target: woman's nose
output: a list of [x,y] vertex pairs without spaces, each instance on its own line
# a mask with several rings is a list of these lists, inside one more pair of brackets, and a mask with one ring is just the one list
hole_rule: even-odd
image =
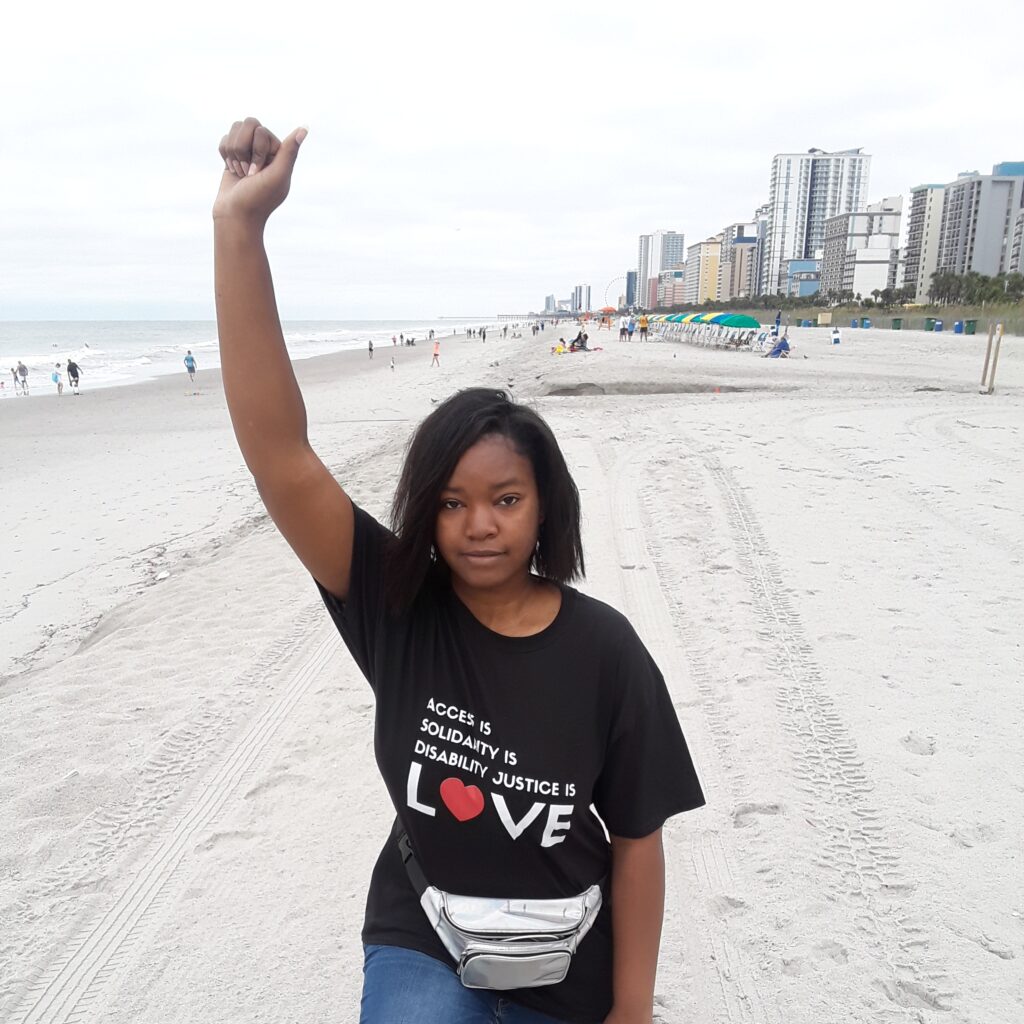
[[488,503],[479,505],[471,505],[467,519],[467,534],[472,537],[485,537],[493,535],[496,531],[496,521],[493,509]]

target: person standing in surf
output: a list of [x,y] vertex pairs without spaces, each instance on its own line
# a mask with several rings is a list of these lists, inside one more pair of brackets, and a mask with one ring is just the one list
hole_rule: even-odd
[[[364,922],[361,1024],[651,1024],[664,901],[663,823],[671,816],[703,805],[703,794],[664,679],[631,625],[619,612],[569,586],[584,575],[579,494],[552,431],[537,413],[493,388],[468,388],[447,399],[417,427],[396,484],[390,530],[353,502],[309,445],[305,409],[283,338],[263,236],[267,219],[287,196],[304,128],[280,140],[252,118],[234,124],[219,145],[225,167],[214,208],[216,302],[224,389],[238,445],[271,517],[311,575],[349,651],[375,694],[376,759],[397,815],[371,877]],[[523,957],[516,950],[539,948],[536,934],[456,964],[451,923],[424,913],[438,892],[454,907],[488,907],[503,920],[553,907],[581,907],[579,918],[551,915],[565,932],[558,957]],[[252,379],[253,362],[270,371]]]

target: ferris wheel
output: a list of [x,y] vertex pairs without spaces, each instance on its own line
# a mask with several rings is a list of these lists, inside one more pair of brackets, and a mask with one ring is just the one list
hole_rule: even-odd
[[[619,276],[609,281],[605,288],[604,299],[604,305],[607,306],[612,305],[609,301],[609,293],[613,287],[619,284],[625,285],[627,279],[623,276]],[[618,304],[616,300],[615,306],[618,308]],[[619,297],[616,294],[616,299]]]

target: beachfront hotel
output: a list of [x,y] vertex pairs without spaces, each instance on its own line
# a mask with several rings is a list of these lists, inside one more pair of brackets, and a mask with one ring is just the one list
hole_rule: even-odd
[[939,184],[924,184],[912,188],[905,255],[905,273],[904,284],[911,295],[920,299],[927,296],[929,285],[938,265],[939,243],[946,186]]
[[683,232],[677,232],[673,230],[658,230],[650,234],[639,235],[637,275],[637,303],[645,308],[655,308],[657,304],[657,288],[659,277],[662,271],[676,267],[686,261],[685,236]]
[[820,281],[821,292],[835,294],[844,292],[867,297],[874,292],[896,287],[900,276],[900,252],[899,248],[902,208],[902,196],[893,196],[870,205],[863,211],[839,214],[826,220]]
[[788,261],[816,260],[824,247],[825,221],[839,214],[860,211],[867,191],[871,157],[858,148],[834,152],[812,149],[805,153],[786,153],[774,155],[770,180],[769,207],[759,288],[760,294],[772,294],[784,289]]
[[[1024,207],[1024,162],[1005,162],[994,166],[992,175],[982,175],[975,171],[962,173],[955,181],[945,186],[936,270],[963,275],[971,271],[993,277],[1009,271],[1016,220]],[[927,289],[927,278],[923,283]]]

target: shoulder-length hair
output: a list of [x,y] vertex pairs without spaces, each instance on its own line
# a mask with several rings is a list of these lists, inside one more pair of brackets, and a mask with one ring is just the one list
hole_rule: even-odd
[[403,611],[411,606],[428,578],[447,579],[450,571],[440,558],[435,559],[433,549],[442,493],[464,453],[486,436],[505,436],[517,451],[532,463],[543,519],[529,569],[556,583],[568,583],[585,575],[579,494],[553,432],[540,415],[527,406],[515,403],[506,391],[473,387],[460,391],[441,404],[418,427],[410,442],[393,502],[391,517],[394,536],[386,562],[386,586],[392,608]]

